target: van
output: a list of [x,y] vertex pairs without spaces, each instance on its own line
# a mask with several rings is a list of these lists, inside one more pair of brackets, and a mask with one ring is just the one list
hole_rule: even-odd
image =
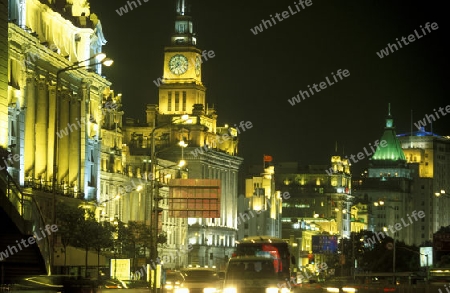
[[278,266],[274,259],[265,257],[255,257],[236,257],[229,260],[226,270],[223,287],[223,293],[241,293],[253,291],[258,292],[283,293],[287,293],[291,292],[289,281],[284,279],[283,273],[278,271]]

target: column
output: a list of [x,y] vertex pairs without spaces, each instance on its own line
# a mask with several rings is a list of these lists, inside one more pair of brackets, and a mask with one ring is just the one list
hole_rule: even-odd
[[[66,184],[67,179],[69,162],[69,156],[74,156],[75,154],[69,152],[69,138],[76,135],[79,131],[78,129],[78,125],[69,123],[69,112],[70,114],[69,106],[71,97],[69,90],[62,90],[57,98],[59,105],[59,128],[56,130],[63,135],[58,136],[58,157],[57,180],[57,184],[58,188],[62,191],[64,186],[63,185],[63,180]],[[64,130],[64,133],[61,132]]]
[[30,177],[33,179],[35,178],[34,174],[35,158],[35,151],[37,138],[35,134],[38,133],[35,128],[36,126],[36,86],[36,82],[34,74],[29,74],[26,81],[25,96],[25,141],[26,141],[24,153],[24,161],[25,177]]
[[[38,82],[36,107],[38,110],[35,115],[35,138],[36,142],[35,149],[35,167],[34,175],[36,179],[41,179],[47,180],[47,176],[54,167],[51,165],[49,169],[47,169],[47,159],[48,155],[47,148],[52,149],[53,143],[48,145],[48,129],[49,107],[49,103],[47,95],[47,85],[45,79],[39,79]],[[55,91],[54,85],[51,91]]]
[[[72,133],[69,137],[69,145],[68,150],[69,154],[68,165],[68,177],[69,185],[72,187],[76,185],[78,181],[80,164],[80,160],[81,152],[80,154],[81,146],[81,134],[86,125],[86,121],[80,117],[80,103],[84,102],[77,101],[84,96],[82,93],[75,93],[71,100],[69,111],[69,123],[77,126],[77,130]],[[80,190],[80,186],[77,186],[78,190]]]

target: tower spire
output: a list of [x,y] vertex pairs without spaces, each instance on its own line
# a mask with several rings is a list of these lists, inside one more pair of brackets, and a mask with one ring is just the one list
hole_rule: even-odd
[[390,103],[388,103],[388,115],[386,119],[386,128],[393,128],[393,119],[391,115],[391,110]]
[[186,14],[186,13],[189,14],[190,12],[190,8],[188,2],[188,0],[176,0],[176,11],[177,15],[181,15],[182,16]]
[[193,25],[192,18],[190,14],[191,10],[190,8],[190,4],[188,0],[176,0],[176,6],[175,13],[176,11],[175,25],[175,29],[173,34],[171,38],[171,45],[188,46],[192,45],[196,46],[196,39],[195,34],[193,30]]

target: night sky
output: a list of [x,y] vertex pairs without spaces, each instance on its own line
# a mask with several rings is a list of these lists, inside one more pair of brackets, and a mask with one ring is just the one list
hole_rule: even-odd
[[[410,132],[412,109],[414,122],[450,103],[444,99],[444,90],[449,83],[447,71],[443,67],[449,64],[449,19],[445,1],[416,1],[354,0],[312,1],[312,5],[291,16],[288,6],[297,11],[293,0],[255,0],[207,1],[193,0],[191,6],[198,47],[203,50],[213,50],[216,56],[203,63],[202,79],[207,89],[207,102],[219,112],[219,125],[251,121],[254,126],[241,134],[239,152],[247,164],[261,164],[263,154],[273,155],[274,162],[298,161],[302,164],[328,164],[337,140],[340,154],[356,154],[381,137],[389,102],[397,133]],[[123,0],[91,0],[91,13],[96,13],[102,22],[104,35],[108,41],[103,51],[116,62],[111,68],[105,68],[103,72],[113,83],[112,89],[123,94],[125,116],[143,119],[145,104],[158,104],[158,89],[152,82],[163,74],[163,50],[170,42],[175,16],[175,1],[140,0],[141,5],[120,16],[115,11],[128,3]],[[287,101],[302,91],[331,77],[339,69],[347,69],[350,75],[293,106]],[[413,34],[415,29],[421,37],[397,50],[381,59],[376,53],[404,37]],[[442,135],[450,135],[450,114],[433,122],[433,132]],[[269,20],[271,13],[277,23],[254,36],[250,29],[261,24],[262,19]],[[438,29],[424,35],[421,29],[428,22],[437,22]],[[367,159],[353,165],[354,171],[367,167]],[[281,21],[275,19],[275,13],[289,12],[289,16]]]

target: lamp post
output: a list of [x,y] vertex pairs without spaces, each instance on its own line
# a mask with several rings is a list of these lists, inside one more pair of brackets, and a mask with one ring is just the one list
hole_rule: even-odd
[[[103,53],[99,53],[87,59],[82,61],[78,61],[73,64],[66,67],[58,70],[56,74],[56,90],[55,107],[54,130],[53,160],[52,192],[52,223],[56,223],[56,205],[57,183],[57,171],[58,163],[57,165],[58,153],[58,137],[56,133],[59,127],[59,101],[60,97],[59,93],[60,83],[60,78],[61,74],[65,72],[93,66],[97,65],[102,64],[106,66],[111,66],[114,61],[105,57],[107,56]],[[51,248],[51,252],[52,266],[53,264],[53,248],[55,243],[55,238],[53,238]],[[99,60],[95,64],[80,65],[83,63],[88,62],[95,59]]]
[[343,210],[343,213],[346,214],[350,215],[350,233],[351,237],[352,255],[352,261],[351,274],[354,280],[355,278],[355,248],[354,235],[356,232],[356,228],[355,231],[352,231],[352,222],[355,222],[353,221],[352,220],[352,215],[355,220],[357,215],[352,213],[347,212],[347,210]]
[[[396,283],[396,275],[395,277],[396,271],[396,236],[394,231],[392,238],[393,238],[393,265],[392,269],[393,273],[393,285],[397,284]],[[394,210],[396,209],[393,206],[385,205],[384,201],[379,201],[374,203],[375,206],[385,206]],[[387,232],[387,227],[386,230]]]
[[[151,169],[150,197],[150,213],[154,212],[154,223],[150,223],[150,226],[154,226],[151,236],[153,240],[151,254],[155,260],[158,258],[158,251],[157,247],[158,235],[157,236],[158,229],[159,207],[159,186],[155,197],[156,179],[156,164],[157,166],[156,157],[155,132],[157,130],[167,126],[172,124],[171,123],[167,123],[153,128],[151,132],[151,159],[150,163]],[[155,269],[153,277],[153,293],[156,293],[157,287],[157,279],[156,281],[157,274],[157,270]],[[177,120],[181,120],[185,122],[189,122],[190,120],[188,115],[183,115]],[[180,166],[184,166],[185,161],[183,165],[180,161]],[[183,152],[183,146],[182,149]]]

